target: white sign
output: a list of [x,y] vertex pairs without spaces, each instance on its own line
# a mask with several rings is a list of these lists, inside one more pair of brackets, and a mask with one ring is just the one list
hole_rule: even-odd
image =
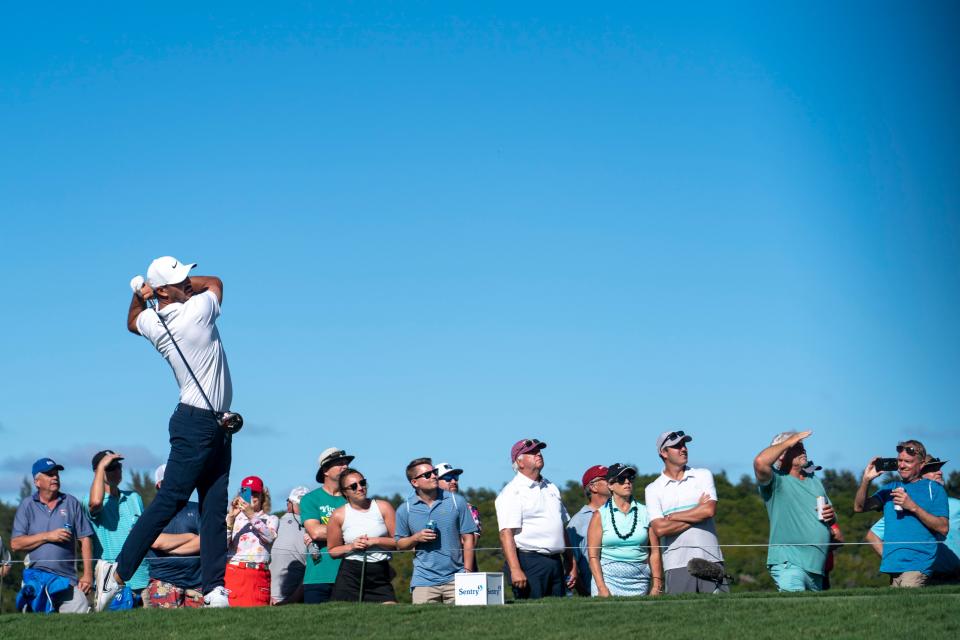
[[456,573],[455,578],[455,605],[504,605],[503,578],[503,573],[496,573],[478,572],[476,573]]

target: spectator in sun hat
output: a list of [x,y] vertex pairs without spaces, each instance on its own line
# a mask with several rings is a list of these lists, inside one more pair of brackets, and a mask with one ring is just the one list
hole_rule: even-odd
[[871,482],[882,474],[875,466],[876,458],[872,458],[865,469],[854,500],[854,512],[882,510],[884,515],[884,540],[880,572],[889,574],[893,587],[921,587],[928,583],[934,567],[938,548],[949,530],[949,502],[944,487],[936,481],[924,477],[922,472],[927,454],[924,445],[917,440],[908,440],[897,444],[898,477],[894,481],[886,483],[873,496],[867,497]]
[[[953,584],[960,581],[960,500],[948,496],[949,530],[944,541],[937,546],[931,577],[927,584]],[[935,458],[927,454],[921,472],[923,478],[937,483],[941,485],[945,485],[942,468],[948,461]],[[885,530],[885,519],[881,517],[870,530],[866,537],[866,541],[871,543],[875,551],[882,557],[883,553],[883,541]]]
[[413,604],[436,603],[453,604],[455,597],[455,574],[465,571],[471,572],[475,569],[474,552],[476,525],[465,500],[452,493],[440,489],[437,474],[439,467],[435,468],[430,458],[416,458],[406,466],[406,476],[414,491],[396,510],[395,538],[398,550],[415,549],[410,585]]
[[[50,458],[40,458],[31,466],[36,492],[22,500],[15,514],[10,545],[13,552],[30,553],[31,567],[24,572],[23,581],[34,585],[35,594],[50,593],[49,605],[51,609],[63,613],[85,613],[90,610],[86,595],[91,589],[93,578],[92,564],[93,530],[84,514],[81,503],[74,496],[60,492],[60,472],[65,468]],[[82,576],[77,580],[76,565],[76,540],[80,540],[82,563]],[[61,587],[55,592],[51,584]],[[26,596],[23,588],[20,596]]]
[[308,492],[307,487],[299,486],[293,489],[287,497],[286,512],[279,518],[278,533],[272,548],[270,564],[271,582],[271,602],[276,605],[303,602],[303,581],[309,536],[306,533],[301,520],[301,500]]
[[337,447],[328,447],[319,456],[316,480],[321,486],[302,497],[300,504],[300,516],[305,529],[311,540],[308,545],[304,578],[304,602],[309,605],[329,602],[341,561],[331,557],[327,549],[327,527],[331,513],[346,502],[341,493],[339,482],[340,476],[354,458],[344,450]]
[[658,595],[663,588],[661,555],[657,536],[651,531],[647,509],[634,498],[634,480],[638,471],[633,467],[616,463],[609,466],[605,476],[611,495],[604,505],[597,509],[591,518],[588,536],[588,554],[593,579],[591,595],[604,597],[615,596],[627,596]]
[[[779,591],[821,591],[824,587],[831,542],[842,542],[843,538],[837,525],[834,509],[820,480],[804,470],[808,463],[805,441],[813,432],[786,431],[776,435],[768,446],[758,453],[753,462],[759,492],[768,513],[770,528],[767,567]],[[818,512],[817,502],[821,496],[827,501],[822,514]]]
[[664,467],[660,476],[646,487],[645,498],[652,532],[659,538],[663,553],[664,581],[667,593],[708,592],[729,592],[729,586],[695,577],[688,572],[687,565],[690,560],[699,559],[723,565],[723,557],[719,546],[714,519],[717,502],[717,495],[712,473],[704,468],[692,468],[687,465],[688,457],[687,443],[692,442],[692,437],[681,430],[662,432],[656,440],[656,450]]
[[577,568],[570,550],[565,525],[569,519],[559,489],[540,474],[545,464],[542,450],[548,445],[540,440],[527,438],[517,441],[511,448],[510,457],[516,475],[501,491],[495,501],[500,539],[505,558],[504,572],[516,599],[535,599],[547,596],[563,596],[567,588],[573,588],[577,579]]
[[587,469],[582,476],[581,481],[584,492],[586,503],[576,514],[571,517],[567,525],[567,533],[578,568],[578,577],[575,587],[578,594],[582,596],[590,596],[592,579],[587,548],[587,535],[590,522],[594,512],[606,503],[610,496],[610,491],[606,478],[607,467],[602,465],[594,465]]
[[[438,485],[440,489],[446,492],[455,494],[459,493],[459,479],[464,469],[454,468],[450,463],[442,462],[436,466],[438,477]],[[468,508],[476,525],[477,529],[474,535],[479,538],[482,528],[479,511],[474,505],[467,503]]]
[[[122,456],[110,450],[102,450],[93,456],[91,463],[94,476],[89,492],[82,500],[85,512],[95,531],[94,545],[95,569],[95,606],[98,610],[106,579],[116,567],[116,560],[133,526],[144,510],[143,498],[134,491],[119,489],[123,479]],[[148,566],[142,562],[126,584],[134,593],[134,602],[139,602],[141,592],[149,582]]]
[[[228,560],[225,585],[228,592],[230,607],[263,606],[270,604],[271,583],[269,567],[270,551],[277,536],[279,522],[277,516],[270,515],[269,494],[259,476],[247,476],[241,483],[241,490],[232,502],[226,518],[228,541]],[[249,503],[243,496],[245,489],[249,489],[250,495]]]
[[[144,606],[150,608],[200,608],[204,606],[202,587],[201,560],[198,556],[200,549],[200,527],[199,506],[198,502],[188,501],[164,528],[147,554],[150,580],[143,597]],[[159,491],[163,482],[166,464],[158,466],[154,473],[155,485]]]

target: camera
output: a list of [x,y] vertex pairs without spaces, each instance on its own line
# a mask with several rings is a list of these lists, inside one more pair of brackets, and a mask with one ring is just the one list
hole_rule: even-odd
[[874,459],[873,464],[874,468],[878,471],[883,472],[898,471],[898,462],[897,458],[888,458],[878,457]]
[[234,434],[240,431],[243,426],[243,417],[238,413],[227,412],[219,415],[218,420],[220,427],[230,434]]

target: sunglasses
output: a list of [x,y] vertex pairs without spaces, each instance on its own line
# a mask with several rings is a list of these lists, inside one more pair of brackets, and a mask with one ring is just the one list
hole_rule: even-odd
[[358,481],[344,486],[342,490],[347,490],[356,491],[360,487],[366,487],[367,483],[366,479],[362,479]]
[[428,479],[432,477],[437,474],[436,469],[432,469],[415,476],[414,475],[414,479]]
[[905,452],[912,456],[916,456],[920,454],[920,449],[916,447],[912,446],[905,445],[901,443],[896,446],[897,453]]
[[448,474],[441,477],[439,479],[447,482],[454,481],[459,481],[460,474]]
[[633,483],[634,479],[632,476],[622,476],[607,481],[610,484],[618,484]]

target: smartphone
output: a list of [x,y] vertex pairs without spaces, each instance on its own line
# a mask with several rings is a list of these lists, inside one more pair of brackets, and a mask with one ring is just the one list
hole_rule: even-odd
[[243,500],[249,504],[252,500],[252,489],[249,487],[243,487],[240,492],[240,496]]
[[885,472],[896,471],[898,468],[898,458],[885,458],[879,457],[874,460],[874,466],[877,471]]

